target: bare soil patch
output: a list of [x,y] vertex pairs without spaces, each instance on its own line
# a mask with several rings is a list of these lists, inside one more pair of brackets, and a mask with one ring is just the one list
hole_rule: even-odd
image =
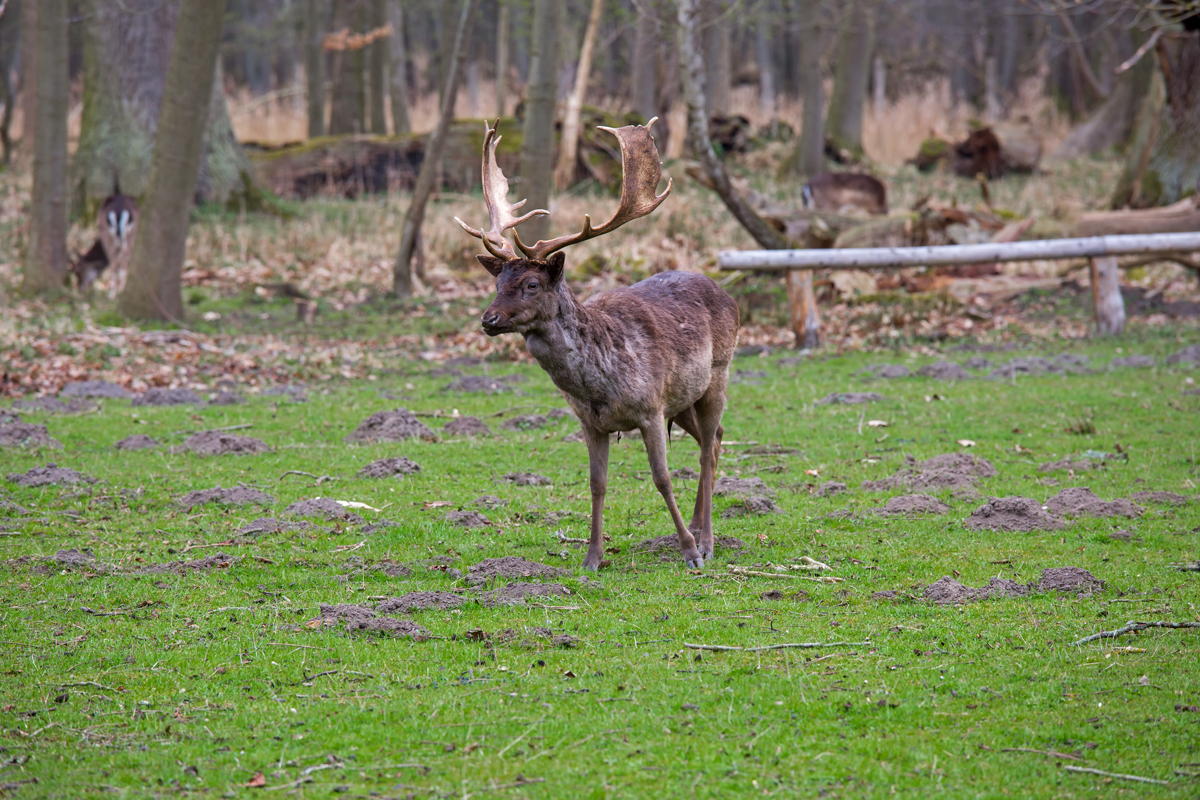
[[398,457],[379,459],[362,468],[357,474],[359,478],[382,478],[411,475],[420,472],[420,465],[406,457],[400,456]]
[[34,467],[23,473],[13,473],[6,476],[9,482],[26,487],[36,487],[52,485],[71,485],[81,483],[89,484],[98,482],[98,479],[85,476],[75,470],[68,468],[60,468],[53,462],[44,467]]
[[1013,378],[1018,375],[1028,376],[1080,374],[1091,373],[1090,360],[1087,356],[1075,354],[1061,354],[1051,359],[1039,356],[1017,357],[993,370],[987,377],[1001,380]]
[[101,380],[89,380],[66,383],[59,393],[59,397],[122,399],[130,399],[134,397],[133,393],[116,384]]
[[236,435],[220,431],[202,431],[188,437],[179,447],[173,448],[172,452],[190,452],[204,456],[237,455],[252,455],[270,451],[270,447],[264,442],[256,438]]
[[257,519],[238,529],[237,534],[242,535],[254,535],[266,533],[277,533],[303,529],[312,525],[305,521],[288,521],[276,518],[265,517]]
[[1097,578],[1088,571],[1079,567],[1044,568],[1041,578],[1036,582],[1029,584],[1029,589],[1041,592],[1055,591],[1077,593],[1095,593],[1103,590],[1106,586],[1105,582]]
[[569,571],[514,556],[506,556],[500,558],[486,559],[468,568],[466,579],[470,585],[479,585],[498,578],[506,579],[534,578],[554,578],[570,575]]
[[821,484],[816,491],[817,496],[826,497],[845,492],[849,489],[846,484],[838,481],[828,481]]
[[406,408],[401,407],[393,411],[382,411],[371,415],[365,420],[350,434],[342,440],[349,444],[402,441],[413,437],[430,441],[438,441],[437,435]]
[[568,407],[560,407],[551,410],[547,414],[548,419],[554,420],[570,418],[573,419],[577,418],[574,412]]
[[1165,505],[1178,506],[1184,505],[1188,502],[1188,498],[1177,493],[1166,491],[1139,491],[1131,494],[1130,499],[1137,502],[1144,503],[1152,503]]
[[968,454],[955,452],[936,456],[918,463],[918,468],[925,473],[940,470],[950,470],[982,478],[989,478],[997,476],[998,472],[992,463],[986,459]]
[[307,402],[307,392],[305,387],[298,385],[278,385],[268,388],[263,392],[263,396],[270,397],[282,397],[286,398],[292,402],[299,403]]
[[62,443],[48,435],[47,426],[18,422],[10,422],[5,424],[0,424],[0,447],[23,447],[27,448],[46,447],[54,449],[62,449]]
[[962,364],[965,368],[978,370],[989,369],[992,365],[992,361],[983,356],[976,355],[968,358]]
[[0,408],[0,425],[4,425],[12,423],[20,422],[20,417],[18,413],[10,409]]
[[494,434],[489,426],[476,416],[462,416],[451,420],[443,426],[443,434],[450,436],[490,436]]
[[135,397],[132,402],[132,406],[154,406],[193,405],[202,405],[204,400],[188,388],[151,388],[142,394]]
[[52,556],[45,560],[67,569],[86,569],[96,572],[102,572],[108,569],[108,565],[97,561],[92,553],[88,550],[81,551],[75,548],[59,550]]
[[179,500],[179,505],[185,510],[190,510],[197,506],[209,504],[240,506],[255,504],[269,506],[276,502],[275,498],[256,489],[242,486],[234,487],[227,489],[219,486],[211,489],[193,491],[186,494]]
[[830,394],[815,403],[819,406],[823,405],[844,404],[863,404],[875,402],[882,402],[885,398],[881,395],[874,392],[836,392]]
[[924,514],[942,515],[948,513],[950,509],[949,505],[934,497],[924,494],[914,494],[912,495],[904,495],[891,498],[880,508],[869,509],[867,513],[885,516],[904,516]]
[[501,423],[501,427],[507,430],[520,431],[526,431],[539,429],[547,426],[547,420],[546,416],[539,414],[528,414],[513,417]]
[[937,380],[965,380],[975,378],[960,365],[954,362],[942,360],[922,367],[917,371],[917,375]]
[[725,477],[720,477],[715,481],[713,492],[715,496],[729,497],[743,499],[758,496],[774,498],[775,494],[774,490],[767,486],[762,479],[757,477],[744,479]]
[[518,486],[548,486],[554,483],[549,477],[538,474],[525,472],[519,472],[517,473],[509,473],[497,478],[498,481],[512,484]]
[[171,573],[184,574],[188,572],[203,571],[214,569],[228,569],[234,566],[240,560],[235,557],[222,552],[218,552],[205,558],[196,560],[168,562],[147,565],[139,569],[135,570],[134,574],[167,574]]
[[859,374],[864,374],[870,377],[889,379],[893,379],[911,377],[913,372],[905,365],[901,364],[873,364],[861,370]]
[[1166,364],[1181,364],[1200,365],[1200,344],[1192,344],[1168,356],[1166,360]]
[[1045,502],[1049,512],[1060,515],[1110,517],[1119,516],[1129,518],[1135,518],[1144,514],[1144,509],[1127,499],[1121,498],[1111,501],[1104,501],[1086,487],[1070,487],[1063,490]]
[[1073,460],[1069,458],[1057,461],[1044,463],[1038,466],[1038,472],[1046,473],[1060,471],[1075,472],[1082,472],[1097,468],[1099,465],[1088,459]]
[[319,617],[306,623],[307,627],[317,628],[333,625],[340,621],[345,623],[344,627],[347,632],[366,632],[388,634],[397,637],[408,637],[418,641],[428,638],[428,631],[421,626],[411,621],[385,616],[379,616],[370,608],[348,604],[339,604],[335,605],[319,604]]
[[283,512],[285,516],[296,517],[316,517],[331,521],[342,521],[357,525],[362,524],[365,520],[359,515],[348,510],[332,499],[320,497],[312,499],[300,501],[290,504]]
[[161,446],[159,442],[146,434],[133,434],[122,439],[115,444],[116,449],[122,451],[134,451],[157,448]]
[[[659,554],[662,561],[675,561],[681,553],[677,534],[670,534],[642,541],[632,546],[632,551],[636,553],[648,553]],[[716,536],[714,543],[717,550],[727,550],[735,552],[745,550],[748,546],[746,542],[735,537],[725,536]]]
[[466,529],[471,529],[489,527],[493,524],[486,516],[476,511],[460,511],[445,512],[439,519]]
[[209,404],[215,406],[232,406],[247,403],[246,399],[238,393],[226,390],[222,390],[211,399]]
[[976,486],[978,478],[990,478],[999,474],[989,460],[962,453],[942,454],[920,462],[910,457],[906,466],[890,477],[875,481],[867,481],[862,484],[863,489],[875,491],[898,489],[948,489],[957,490],[972,489]]
[[465,601],[463,597],[455,593],[439,591],[423,591],[409,593],[393,598],[381,601],[376,605],[376,611],[383,614],[398,612],[405,613],[416,611],[435,609],[440,610],[453,609],[463,605]]
[[84,398],[73,397],[66,401],[51,397],[40,397],[34,399],[14,401],[13,408],[24,411],[36,411],[52,413],[82,413],[95,411],[99,405]]
[[1038,530],[1058,530],[1064,527],[1063,520],[1043,509],[1041,504],[1030,498],[1018,496],[1010,496],[1002,498],[992,498],[986,503],[978,508],[965,520],[964,525],[970,529],[986,529],[1011,532],[1026,532]]
[[512,387],[505,382],[488,376],[472,375],[463,375],[445,386],[441,391],[461,393],[476,393],[495,394],[513,391]]
[[1156,366],[1156,361],[1152,356],[1138,355],[1129,355],[1131,356],[1117,357],[1113,358],[1110,365],[1113,368],[1147,368]]
[[571,594],[570,590],[561,584],[553,583],[542,583],[514,582],[480,594],[478,599],[482,605],[489,606],[515,605],[525,603],[528,597],[545,597],[549,598],[567,596]]
[[1028,592],[1028,587],[1008,579],[993,578],[987,586],[976,588],[969,587],[946,575],[926,588],[923,593],[924,599],[939,604],[954,604],[997,598],[1025,596]]
[[471,502],[472,504],[484,509],[490,510],[502,507],[508,505],[507,501],[493,495],[484,495]]
[[671,480],[698,480],[700,476],[696,470],[689,467],[685,467],[673,470],[669,473]]
[[783,513],[782,509],[770,498],[765,496],[752,496],[743,501],[739,501],[723,511],[720,516],[725,519],[753,516],[760,516]]

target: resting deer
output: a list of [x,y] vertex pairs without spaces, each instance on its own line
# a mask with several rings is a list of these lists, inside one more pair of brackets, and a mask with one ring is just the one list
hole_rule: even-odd
[[79,289],[84,291],[110,266],[109,298],[115,298],[125,286],[138,221],[138,206],[136,200],[121,193],[119,183],[115,181],[113,194],[104,200],[99,210],[97,222],[97,239],[91,248],[71,264],[71,271],[74,275]]
[[[524,201],[508,204],[508,182],[494,160],[499,137],[494,126],[487,129],[483,153],[483,188],[492,228],[485,233],[456,220],[489,251],[476,258],[496,279],[497,295],[480,320],[488,336],[514,332],[524,336],[528,350],[555,382],[580,420],[589,453],[592,506],[590,541],[583,568],[599,569],[603,554],[602,514],[606,491],[610,433],[639,429],[642,434],[654,483],[666,502],[686,565],[698,569],[713,554],[712,492],[723,432],[720,422],[726,402],[728,369],[738,337],[739,315],[735,302],[709,278],[693,272],[663,272],[636,284],[607,291],[580,303],[564,281],[565,247],[609,233],[629,221],[649,214],[665,200],[672,186],[656,196],[662,168],[647,124],[604,129],[618,138],[624,167],[620,207],[609,221],[595,228],[587,215],[580,232],[526,246],[513,231],[518,254],[502,234],[545,210],[515,216]],[[673,494],[667,463],[665,439],[669,424],[677,424],[699,442],[701,474],[692,522],[685,525]]]
[[846,172],[820,173],[802,188],[802,203],[804,208],[844,213],[858,211],[874,215],[887,214],[888,210],[886,187],[883,182],[871,175]]

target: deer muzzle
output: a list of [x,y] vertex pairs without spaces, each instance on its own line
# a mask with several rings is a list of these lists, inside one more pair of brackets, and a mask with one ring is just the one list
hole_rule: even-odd
[[480,323],[485,333],[490,336],[495,336],[512,331],[512,322],[510,317],[498,310],[492,305],[485,311]]

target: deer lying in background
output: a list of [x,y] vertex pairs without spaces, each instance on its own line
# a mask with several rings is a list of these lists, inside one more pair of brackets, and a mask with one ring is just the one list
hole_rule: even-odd
[[887,214],[888,210],[886,187],[879,179],[867,174],[845,172],[827,173],[818,174],[802,188],[802,202],[804,208],[842,213],[859,211],[874,215]]
[[136,201],[131,197],[121,194],[119,182],[115,182],[113,193],[102,202],[97,217],[97,239],[91,248],[72,263],[70,270],[75,277],[78,289],[82,291],[88,289],[103,272],[111,267],[109,287],[109,298],[115,298],[125,286],[136,231],[139,210]]
[[[660,195],[655,194],[662,173],[657,151],[647,124],[605,129],[618,138],[624,167],[620,207],[609,221],[595,228],[587,215],[581,232],[526,246],[513,231],[520,257],[502,234],[534,216],[549,214],[543,209],[515,216],[524,201],[508,204],[508,182],[494,160],[499,137],[494,126],[487,129],[483,154],[483,188],[492,228],[484,233],[456,220],[471,235],[481,239],[488,253],[476,257],[496,279],[497,296],[482,316],[482,327],[489,336],[512,332],[523,334],[528,350],[564,394],[580,421],[589,453],[592,506],[590,541],[583,568],[598,570],[603,556],[602,514],[606,491],[610,433],[639,429],[642,434],[654,483],[664,498],[675,527],[685,564],[698,569],[713,554],[712,493],[723,431],[720,422],[726,402],[728,370],[738,336],[739,316],[735,302],[709,278],[693,272],[663,272],[636,284],[604,292],[580,303],[564,281],[565,247],[609,233],[629,221],[649,214],[667,198],[671,185]],[[665,437],[668,425],[676,423],[699,442],[701,475],[691,526],[685,525],[674,497],[667,466]]]

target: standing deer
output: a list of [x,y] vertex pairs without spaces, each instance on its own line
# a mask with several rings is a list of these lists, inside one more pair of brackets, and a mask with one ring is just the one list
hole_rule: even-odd
[[[494,160],[499,137],[494,127],[488,127],[483,148],[483,188],[492,229],[484,232],[455,219],[489,251],[476,258],[496,279],[497,296],[482,316],[482,327],[489,336],[515,332],[524,336],[528,350],[555,382],[580,420],[589,453],[592,506],[590,541],[583,568],[598,570],[603,556],[602,514],[606,491],[610,433],[639,429],[642,434],[654,483],[669,509],[685,564],[699,569],[713,553],[712,493],[723,432],[720,422],[726,402],[728,369],[736,344],[740,317],[735,302],[712,280],[700,274],[674,271],[660,273],[636,284],[603,292],[581,304],[564,281],[565,247],[609,233],[629,221],[649,214],[665,200],[672,186],[656,196],[662,168],[650,129],[654,119],[647,124],[605,129],[619,141],[624,169],[620,206],[609,221],[595,228],[587,215],[581,232],[526,246],[514,230],[519,256],[502,234],[532,217],[550,213],[540,209],[516,217],[524,201],[507,203],[508,182]],[[667,466],[665,436],[669,425],[676,423],[699,442],[701,475],[691,526],[685,524],[674,497]]]
[[136,200],[121,193],[119,183],[115,181],[113,193],[101,203],[97,221],[97,239],[91,248],[72,263],[71,270],[81,291],[87,289],[110,266],[109,298],[114,298],[124,289],[136,231],[139,211]]

